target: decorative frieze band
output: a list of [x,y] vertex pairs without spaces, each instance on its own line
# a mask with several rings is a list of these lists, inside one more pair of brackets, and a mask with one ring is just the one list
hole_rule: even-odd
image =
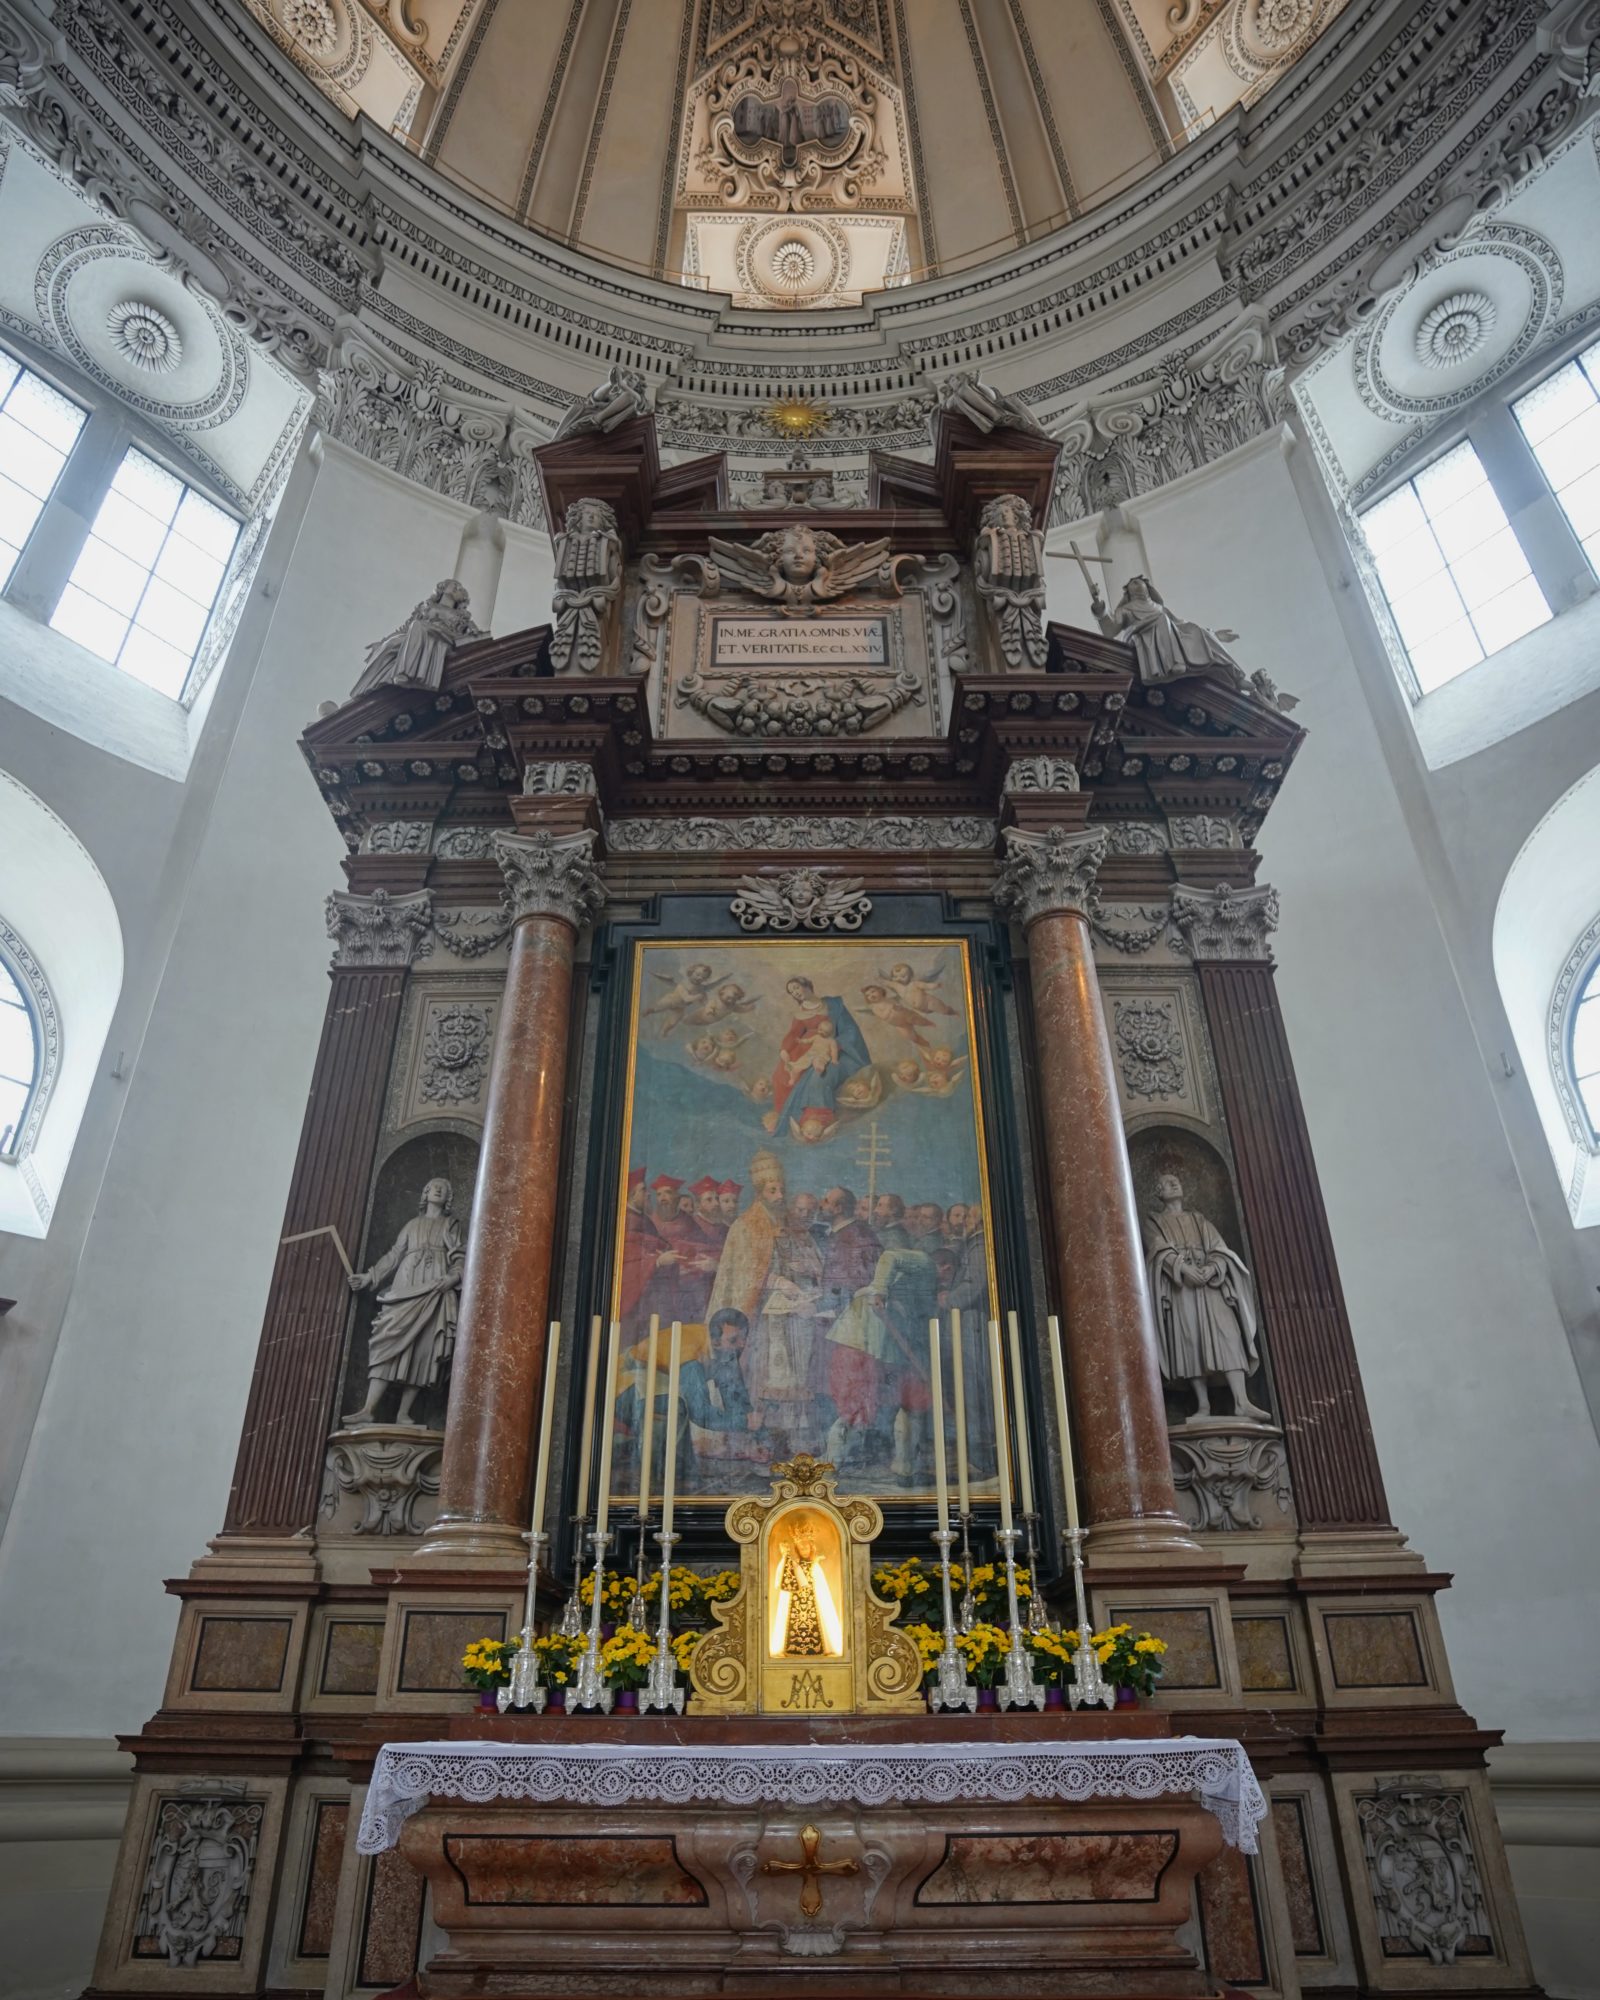
[[605,904],[604,881],[594,856],[597,834],[586,829],[558,835],[540,829],[527,834],[496,833],[492,847],[506,884],[506,895],[514,922],[530,916],[556,916],[577,929],[595,916]]
[[996,881],[995,902],[1026,928],[1043,915],[1065,913],[1087,914],[1098,872],[1110,848],[1107,833],[1102,827],[1073,832],[1057,827],[1038,834],[1010,827],[1005,833],[1007,852]]
[[613,854],[714,853],[729,851],[820,852],[826,851],[992,853],[998,840],[998,822],[989,818],[897,816],[861,818],[843,816],[759,815],[727,820],[707,817],[615,819],[607,822],[607,847]]
[[426,890],[397,896],[379,888],[366,896],[342,891],[330,894],[325,905],[327,930],[335,945],[333,964],[336,969],[389,967],[405,969],[431,952],[432,897]]
[[1194,961],[1272,961],[1269,939],[1279,920],[1279,897],[1272,887],[1197,889],[1177,885],[1172,894],[1172,915]]

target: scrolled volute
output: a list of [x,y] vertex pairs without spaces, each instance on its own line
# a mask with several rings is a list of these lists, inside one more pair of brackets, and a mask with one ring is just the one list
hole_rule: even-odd
[[494,855],[506,883],[506,899],[515,921],[531,916],[555,916],[577,929],[604,908],[605,883],[594,853],[597,836],[587,829],[559,835],[539,828],[529,834],[496,833],[493,840]]

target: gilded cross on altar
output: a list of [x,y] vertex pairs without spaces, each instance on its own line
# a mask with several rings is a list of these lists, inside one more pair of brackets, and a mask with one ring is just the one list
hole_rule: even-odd
[[824,1862],[820,1857],[821,1833],[813,1825],[807,1825],[800,1831],[802,1858],[798,1861],[768,1860],[762,1863],[762,1873],[798,1872],[801,1876],[800,1915],[812,1919],[821,1913],[823,1906],[820,1879],[825,1874],[849,1875],[859,1872],[859,1862],[852,1858]]

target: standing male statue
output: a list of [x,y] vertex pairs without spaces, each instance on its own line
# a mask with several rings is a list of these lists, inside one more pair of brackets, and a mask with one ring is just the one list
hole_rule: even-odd
[[432,1178],[422,1190],[419,1213],[405,1224],[391,1249],[367,1271],[349,1275],[352,1291],[373,1290],[387,1280],[387,1289],[378,1293],[378,1311],[368,1335],[368,1387],[362,1407],[344,1417],[347,1426],[371,1423],[386,1388],[393,1382],[402,1388],[396,1423],[408,1426],[418,1392],[440,1381],[454,1348],[464,1253],[461,1228],[451,1213],[452,1189],[449,1179]]
[[1168,1382],[1186,1382],[1196,1395],[1196,1417],[1211,1416],[1208,1379],[1220,1375],[1229,1383],[1235,1416],[1270,1422],[1270,1413],[1254,1405],[1246,1395],[1245,1378],[1258,1364],[1257,1315],[1252,1282],[1246,1266],[1205,1217],[1185,1209],[1183,1183],[1175,1173],[1166,1172],[1156,1182],[1161,1207],[1144,1222],[1144,1239],[1150,1284],[1157,1317],[1162,1375]]

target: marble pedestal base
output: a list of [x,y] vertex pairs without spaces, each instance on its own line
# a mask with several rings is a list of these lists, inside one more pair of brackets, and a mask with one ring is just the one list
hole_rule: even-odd
[[[1186,1797],[1150,1801],[840,1808],[635,1806],[614,1810],[435,1803],[406,1822],[399,1851],[431,1883],[433,1919],[449,1942],[418,1970],[416,1995],[528,2000],[544,1995],[856,1994],[1049,1996],[1049,2000],[1198,2000],[1219,1990],[1176,1936],[1190,1912],[1192,1880],[1223,1844],[1218,1820]],[[803,1873],[805,1829],[815,1829],[817,1874]]]

